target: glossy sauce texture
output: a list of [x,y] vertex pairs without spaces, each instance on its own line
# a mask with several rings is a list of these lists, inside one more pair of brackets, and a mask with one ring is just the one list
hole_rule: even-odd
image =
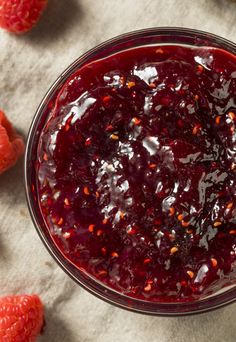
[[213,292],[236,280],[234,264],[236,260],[236,102],[236,58],[225,51],[211,48],[195,48],[174,45],[170,46],[152,46],[128,50],[82,67],[65,83],[56,100],[47,122],[41,134],[36,165],[39,203],[50,233],[61,252],[76,265],[110,287],[129,296],[152,301],[191,300]]

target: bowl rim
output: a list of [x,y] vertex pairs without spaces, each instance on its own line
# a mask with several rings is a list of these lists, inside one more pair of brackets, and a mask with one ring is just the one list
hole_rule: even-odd
[[[226,46],[236,52],[236,44],[226,39],[214,34],[199,30],[179,27],[153,27],[144,29],[132,31],[111,38],[101,43],[90,49],[79,57],[67,67],[51,85],[41,101],[35,113],[30,126],[27,138],[26,149],[24,161],[24,168],[25,192],[28,209],[33,223],[40,238],[46,248],[53,258],[62,269],[68,275],[78,284],[98,298],[108,303],[133,312],[158,316],[166,316],[170,317],[177,316],[183,316],[207,312],[227,305],[236,301],[236,286],[228,290],[221,294],[217,294],[200,300],[188,302],[154,302],[146,301],[127,296],[111,288],[91,277],[91,280],[95,286],[101,286],[104,291],[99,293],[96,288],[78,278],[68,267],[65,263],[65,256],[61,253],[55,251],[55,243],[53,249],[50,241],[46,237],[37,219],[37,215],[32,198],[33,196],[31,189],[31,176],[29,164],[30,164],[32,150],[37,128],[46,105],[53,96],[60,85],[73,73],[74,69],[86,63],[86,59],[108,46],[114,46],[114,44],[122,43],[124,39],[137,38],[141,36],[160,35],[178,35],[189,35],[192,37],[200,37],[215,40],[225,47]],[[120,302],[107,296],[107,291],[117,295],[125,299]],[[139,307],[131,306],[124,304],[124,300],[134,302],[139,303]],[[148,306],[157,307],[151,310],[143,308],[143,303]]]

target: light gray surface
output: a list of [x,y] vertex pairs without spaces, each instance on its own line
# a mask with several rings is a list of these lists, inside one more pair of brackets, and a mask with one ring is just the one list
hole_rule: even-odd
[[[16,167],[0,177],[0,295],[11,293],[36,292],[41,296],[47,309],[46,317],[47,325],[45,333],[39,340],[43,342],[118,342],[122,341],[195,342],[232,342],[236,341],[236,304],[227,307],[214,312],[191,317],[179,318],[160,318],[144,316],[127,312],[104,303],[77,286],[61,271],[45,249],[34,230],[27,209],[24,195],[22,161]],[[70,63],[88,49],[105,40],[119,34],[136,29],[154,26],[182,26],[196,28],[219,34],[236,42],[236,2],[228,0],[117,0],[49,0],[50,6],[37,27],[27,35],[19,37],[0,31],[0,108],[3,108],[19,130],[26,136],[32,118],[39,103],[49,86]]]

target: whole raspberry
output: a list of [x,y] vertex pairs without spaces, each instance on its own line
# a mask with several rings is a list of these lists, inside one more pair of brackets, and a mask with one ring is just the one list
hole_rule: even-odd
[[40,299],[37,295],[21,295],[19,296],[9,296],[0,298],[0,341],[13,342],[34,342],[40,333],[42,329],[44,320],[43,307],[42,303]]
[[4,113],[0,110],[0,174],[2,173],[14,165],[22,154],[23,154],[24,150],[24,144],[23,140],[20,135],[18,135],[13,127],[6,117]]
[[39,19],[41,15],[47,4],[48,0],[0,0],[0,27],[12,32],[20,34],[30,30],[36,23]]

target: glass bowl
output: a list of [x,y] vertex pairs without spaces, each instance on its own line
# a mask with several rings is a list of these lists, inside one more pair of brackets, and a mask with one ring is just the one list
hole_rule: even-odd
[[65,81],[79,68],[87,63],[110,55],[132,47],[163,44],[183,44],[189,46],[209,46],[222,48],[236,55],[236,45],[227,40],[212,34],[196,30],[180,28],[151,28],[127,33],[109,40],[92,49],[80,57],[65,70],[53,84],[44,97],[35,115],[29,132],[25,160],[25,175],[26,195],[29,208],[33,222],[40,237],[46,247],[53,257],[65,272],[75,281],[84,288],[101,299],[122,308],[141,313],[156,315],[176,316],[189,314],[200,313],[221,307],[232,302],[236,299],[236,285],[232,285],[224,288],[216,293],[198,300],[187,302],[171,302],[167,303],[146,301],[129,297],[106,286],[91,276],[80,270],[76,266],[66,259],[53,242],[41,213],[37,199],[35,165],[39,135],[50,112],[50,105],[58,93]]

